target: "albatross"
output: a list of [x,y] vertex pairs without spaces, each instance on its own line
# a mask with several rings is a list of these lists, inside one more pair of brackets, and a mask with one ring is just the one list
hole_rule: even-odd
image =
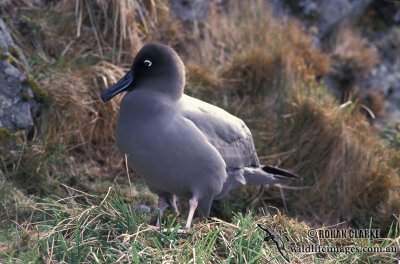
[[166,208],[170,206],[178,213],[176,203],[177,197],[189,200],[189,212],[185,227],[189,230],[196,208],[204,218],[209,216],[212,200],[224,197],[232,190],[245,185],[261,185],[279,183],[283,178],[300,179],[297,175],[285,170],[271,166],[260,165],[255,148],[251,132],[242,120],[230,114],[221,108],[184,94],[185,78],[185,67],[177,53],[170,47],[157,43],[148,43],[136,54],[131,68],[122,79],[102,92],[101,98],[105,103],[121,92],[126,92],[121,101],[119,119],[116,128],[116,140],[119,151],[127,156],[128,166],[143,177],[150,190],[158,195],[158,205],[161,218]]

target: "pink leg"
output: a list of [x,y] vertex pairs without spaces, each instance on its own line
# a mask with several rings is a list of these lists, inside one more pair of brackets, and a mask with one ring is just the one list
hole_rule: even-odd
[[179,215],[179,211],[176,204],[177,199],[176,195],[172,195],[172,197],[169,202],[171,203],[169,204],[171,204],[176,215]]
[[159,195],[158,202],[159,213],[160,212],[158,219],[157,217],[157,222],[156,226],[159,227],[161,222],[161,219],[166,208],[167,208],[168,204],[165,198],[166,197],[160,196]]
[[197,207],[198,203],[198,202],[197,198],[193,198],[189,200],[189,213],[185,228],[188,230],[190,230],[190,228],[194,213]]

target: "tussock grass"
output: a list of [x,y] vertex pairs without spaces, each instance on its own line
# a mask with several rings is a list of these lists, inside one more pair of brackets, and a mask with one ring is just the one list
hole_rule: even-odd
[[41,8],[23,3],[15,2],[13,8],[20,8],[21,14],[16,29],[18,39],[38,62],[42,61],[67,67],[73,63],[78,64],[96,64],[106,59],[118,65],[128,62],[130,64],[133,56],[146,41],[158,40],[172,44],[176,43],[182,38],[181,25],[170,13],[167,3],[159,0],[149,1],[126,0],[120,1],[91,0],[87,1],[69,1],[63,0],[50,3]]
[[[125,71],[121,68],[109,63],[104,62],[91,68],[83,67],[73,70],[68,70],[64,72],[52,72],[51,77],[43,81],[43,85],[50,95],[52,99],[52,104],[46,112],[49,115],[42,117],[49,122],[41,122],[45,127],[42,128],[50,138],[57,138],[67,145],[85,145],[89,148],[89,143],[104,145],[112,140],[113,131],[118,117],[113,113],[119,109],[119,100],[115,100],[109,104],[105,105],[101,102],[100,94],[103,89],[119,79]],[[58,124],[56,127],[52,124]]]
[[291,20],[285,21],[277,21],[263,1],[253,1],[248,5],[237,3],[227,3],[226,9],[220,11],[215,5],[211,8],[209,17],[204,27],[197,27],[192,37],[196,42],[192,43],[189,38],[188,52],[184,53],[190,62],[194,61],[203,67],[208,68],[211,64],[215,70],[220,73],[224,81],[221,85],[240,95],[266,95],[268,90],[279,90],[291,86],[296,82],[311,82],[316,80],[327,73],[329,69],[329,57],[312,47],[312,38],[308,37],[297,23]]
[[399,200],[399,180],[397,167],[390,165],[396,156],[396,151],[385,148],[367,121],[354,110],[355,106],[329,104],[317,95],[306,95],[302,92],[287,109],[286,118],[279,122],[273,141],[278,150],[274,149],[277,153],[285,152],[295,149],[283,163],[299,172],[299,174],[304,176],[304,185],[309,187],[308,191],[301,190],[287,194],[293,206],[289,211],[304,210],[303,213],[316,216],[315,221],[324,224],[331,224],[344,221],[346,225],[355,226],[366,226],[372,217],[374,221],[373,225],[379,226],[383,229],[390,226],[391,221],[395,220],[400,208],[396,208],[394,201]]
[[230,219],[231,211],[241,211],[246,208],[256,212],[260,208],[266,208],[272,203],[284,209],[286,213],[304,220],[313,225],[323,225],[327,226],[340,223],[342,227],[367,227],[372,220],[372,226],[381,229],[384,234],[396,220],[400,211],[398,206],[399,196],[399,174],[398,167],[399,153],[396,149],[388,147],[377,135],[376,131],[358,111],[355,103],[338,105],[322,86],[312,87],[303,86],[289,91],[283,104],[275,100],[262,103],[255,101],[255,106],[248,108],[240,104],[240,100],[232,104],[241,109],[235,113],[240,115],[252,129],[261,162],[265,164],[271,164],[290,169],[303,177],[303,182],[287,182],[288,189],[270,188],[261,189],[253,188],[241,190],[240,197],[236,195],[221,205],[217,204],[219,218]]
[[108,53],[118,52],[112,59],[113,63],[119,64],[127,59],[128,61],[132,59],[132,55],[142,46],[144,41],[150,41],[154,39],[162,40],[172,45],[176,44],[182,36],[181,29],[181,24],[171,15],[167,2],[158,0],[152,1],[138,1],[134,0],[112,1],[101,0],[99,1],[83,1],[79,0],[75,2],[67,1],[62,1],[61,5],[63,10],[74,10],[76,19],[76,37],[78,38],[88,34],[84,31],[86,26],[94,29],[93,33],[96,43],[98,52],[102,57]]

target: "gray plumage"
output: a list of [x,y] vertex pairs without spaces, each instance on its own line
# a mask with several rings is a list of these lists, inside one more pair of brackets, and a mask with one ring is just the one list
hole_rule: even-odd
[[161,215],[169,203],[176,211],[176,197],[190,198],[189,202],[190,208],[186,228],[190,228],[194,212],[198,207],[202,217],[208,217],[213,199],[218,199],[224,196],[231,190],[244,185],[274,184],[282,180],[269,172],[285,177],[297,178],[297,176],[277,168],[260,166],[250,131],[242,120],[215,106],[183,94],[185,82],[184,65],[174,50],[162,44],[151,43],[144,46],[136,56],[130,72],[116,84],[104,91],[102,95],[103,101],[107,101],[122,91],[127,91],[121,102],[120,115],[116,131],[116,139],[119,150],[128,156],[128,165],[136,172],[143,177],[151,190],[159,195],[159,205]]

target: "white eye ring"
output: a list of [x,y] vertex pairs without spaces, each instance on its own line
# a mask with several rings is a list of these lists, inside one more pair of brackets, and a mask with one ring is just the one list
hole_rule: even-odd
[[145,60],[144,63],[145,66],[150,67],[152,64],[153,63],[149,60]]

